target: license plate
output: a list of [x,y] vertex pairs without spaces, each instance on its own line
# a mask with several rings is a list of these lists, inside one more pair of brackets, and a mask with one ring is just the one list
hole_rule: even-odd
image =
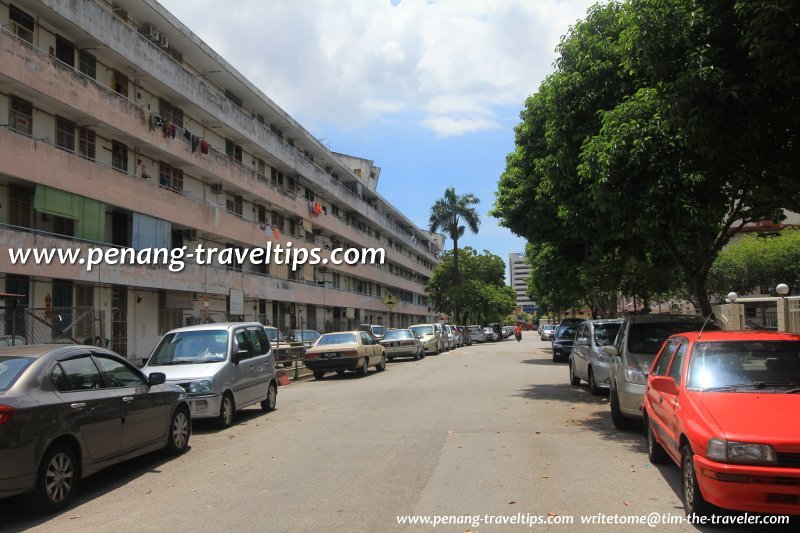
[[335,352],[330,352],[322,354],[324,355],[322,356],[329,359],[332,358],[337,357],[339,354]]

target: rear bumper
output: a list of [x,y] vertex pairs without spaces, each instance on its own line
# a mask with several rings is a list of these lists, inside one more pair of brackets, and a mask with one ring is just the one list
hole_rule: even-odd
[[616,383],[620,409],[626,417],[643,419],[643,411],[642,411],[646,385],[633,384],[623,380]]
[[354,370],[362,366],[363,357],[340,357],[342,358],[320,359],[304,359],[304,365],[312,371],[324,371],[347,370]]
[[387,357],[412,357],[416,356],[417,352],[417,346],[400,346],[394,347],[383,345],[386,351]]
[[[800,469],[773,467],[734,465],[719,463],[698,455],[694,455],[694,461],[699,487],[704,498],[709,502],[719,507],[730,510],[787,515],[800,515]],[[721,473],[723,479],[719,479]]]

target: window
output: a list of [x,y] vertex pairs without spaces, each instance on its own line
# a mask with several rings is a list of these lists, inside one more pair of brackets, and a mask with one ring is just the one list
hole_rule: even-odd
[[246,351],[248,354],[241,359],[248,359],[254,356],[254,351],[253,347],[251,343],[251,337],[245,329],[240,329],[235,332],[235,339],[238,346],[238,351]]
[[257,158],[257,172],[260,176],[265,177],[266,173],[266,166],[265,162],[261,159]]
[[236,106],[240,108],[244,105],[243,104],[242,100],[235,95],[235,94],[230,91],[226,89],[225,92],[225,97],[229,100]]
[[257,205],[257,218],[258,222],[262,224],[266,224],[267,222],[267,212],[265,207],[261,205]]
[[79,128],[79,140],[78,147],[80,156],[91,161],[94,161],[96,156],[96,135],[94,131],[86,128]]
[[61,392],[65,392],[69,390],[69,385],[67,381],[66,376],[59,364],[53,370],[51,374],[51,380],[53,385],[57,391]]
[[75,151],[75,123],[63,117],[56,116],[56,147],[74,154]]
[[254,356],[263,355],[267,354],[269,350],[269,341],[263,328],[259,327],[260,328],[248,328],[248,334],[249,334]]
[[669,342],[662,352],[661,355],[653,368],[652,374],[655,376],[661,376],[665,375],[670,361],[679,343],[678,341],[674,340]]
[[679,347],[674,356],[671,364],[669,370],[668,375],[674,379],[676,384],[680,384],[683,371],[683,359],[687,349],[686,343],[682,343]]
[[184,120],[184,115],[182,110],[177,107],[173,106],[167,101],[163,99],[159,99],[159,115],[165,120],[171,122],[180,128],[183,128]]
[[113,70],[112,85],[113,90],[119,94],[127,98],[128,96],[128,77],[124,74],[117,70]]
[[226,155],[232,158],[241,163],[242,161],[242,146],[235,144],[232,140],[225,138],[226,150]]
[[583,325],[579,327],[576,337],[576,340],[583,340],[587,342],[588,344],[589,338],[589,328],[587,325]]
[[230,262],[226,262],[225,267],[226,269],[235,271],[240,272],[242,271],[242,262],[238,260],[243,254],[244,250],[243,248],[237,247],[231,243],[226,243],[226,247],[232,251],[230,258]]
[[33,43],[34,20],[31,16],[15,7],[14,5],[9,5],[10,31],[20,38],[30,43]]
[[53,221],[53,233],[60,235],[71,237],[75,236],[75,220],[53,215],[52,217]]
[[91,54],[85,51],[79,51],[79,68],[80,72],[93,79],[96,79],[96,58]]
[[227,192],[226,197],[226,210],[231,213],[239,217],[243,217],[243,197],[240,195],[235,195]]
[[123,363],[105,356],[99,355],[95,355],[96,361],[104,375],[107,379],[111,388],[126,387],[138,387],[146,384],[142,377],[127,365]]
[[331,208],[333,216],[339,217],[340,215],[340,211],[338,206],[334,204],[332,204]]
[[273,211],[272,214],[272,225],[279,229],[281,231],[285,230],[284,229],[284,224],[285,220],[283,215],[278,214],[278,213]]
[[123,172],[127,172],[128,168],[128,149],[126,144],[116,141],[112,141],[112,167]]
[[184,175],[182,169],[172,167],[165,163],[159,163],[159,182],[160,186],[167,188],[176,192],[181,192],[183,189]]
[[315,196],[312,190],[306,187],[304,187],[305,190],[304,195],[305,199],[310,202],[314,202],[315,200]]
[[27,101],[12,95],[10,98],[9,121],[9,125],[12,130],[28,135],[32,135],[32,114],[33,108],[31,103]]
[[85,355],[77,358],[61,361],[59,364],[64,374],[66,389],[68,391],[91,390],[104,388],[104,384],[101,376],[95,364],[89,356]]
[[56,42],[55,53],[57,59],[73,68],[75,63],[75,47],[71,42],[59,35],[56,35]]

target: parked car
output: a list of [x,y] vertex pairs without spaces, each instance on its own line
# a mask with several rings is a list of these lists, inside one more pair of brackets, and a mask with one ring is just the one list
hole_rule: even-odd
[[554,362],[570,360],[569,359],[574,342],[577,329],[577,326],[571,325],[559,325],[556,329],[552,346],[552,361]]
[[564,326],[568,325],[573,326],[577,326],[587,319],[582,318],[578,318],[568,317],[569,318],[564,318],[560,320],[558,326]]
[[471,342],[478,342],[483,343],[487,341],[483,328],[479,325],[466,326],[469,336]]
[[719,330],[718,325],[698,315],[658,314],[632,314],[625,317],[613,345],[604,346],[604,350],[611,358],[610,381],[610,406],[613,424],[619,429],[629,429],[636,421],[641,420],[646,378],[654,358],[667,338],[676,333],[703,330]]
[[306,349],[312,346],[320,338],[321,334],[319,331],[307,329],[292,329],[287,332],[286,340],[293,345],[297,346],[301,346]]
[[443,337],[441,324],[435,323],[429,324],[419,324],[410,326],[409,329],[417,336],[421,338],[425,352],[430,353],[438,354],[445,350],[445,342]]
[[388,359],[391,363],[396,357],[411,357],[416,360],[418,360],[424,357],[424,350],[422,342],[410,329],[393,329],[387,331],[379,343],[384,347]]
[[454,325],[450,325],[451,330],[453,334],[454,340],[454,347],[462,347],[464,344],[462,335],[458,327]]
[[553,340],[555,334],[555,330],[556,326],[552,324],[547,324],[542,326],[541,327],[540,334],[540,338],[542,341],[549,340]]
[[608,389],[610,385],[610,359],[603,349],[607,345],[612,344],[622,323],[621,319],[614,320],[593,320],[585,321],[578,326],[576,337],[569,359],[570,367],[570,381],[573,386],[579,385],[582,379],[588,382],[590,393],[596,395],[600,393],[601,389]]
[[490,327],[494,333],[495,339],[497,341],[502,341],[503,339],[502,332],[502,328],[500,324],[498,323],[491,323],[487,325]]
[[73,345],[33,345],[21,347],[0,348],[0,497],[24,494],[33,509],[40,512],[55,512],[66,507],[74,495],[81,479],[109,466],[143,454],[164,448],[173,453],[183,453],[187,448],[191,432],[190,410],[183,388],[165,383],[165,374],[154,372],[148,377],[115,353],[95,346]]
[[258,403],[264,411],[275,410],[277,398],[277,381],[273,353],[264,326],[255,322],[207,324],[174,329],[165,334],[151,354],[142,371],[147,374],[154,372],[164,373],[168,383],[180,385],[188,394],[192,418],[214,418],[222,428],[232,424],[236,410]]
[[472,340],[470,336],[466,326],[461,325],[457,326],[462,338],[462,345],[471,346]]
[[378,372],[386,369],[387,354],[385,348],[373,337],[369,333],[360,331],[330,333],[322,335],[314,346],[306,351],[304,355],[304,365],[311,370],[316,380],[323,380],[325,372],[332,371],[342,374],[348,370],[355,371],[362,376],[366,376],[369,367],[374,366]]
[[494,342],[497,340],[495,331],[490,327],[484,327],[483,330],[484,335],[487,342],[488,341]]
[[455,336],[450,325],[446,324],[442,325],[443,332],[443,336],[445,340],[446,344],[446,350],[450,350],[455,348]]
[[293,355],[292,348],[277,328],[270,326],[264,326],[264,328],[271,346],[276,365],[283,365],[285,368],[291,366]]
[[649,459],[655,464],[673,461],[681,467],[684,507],[687,515],[706,515],[718,513],[719,509],[785,515],[800,515],[800,426],[796,422],[800,404],[800,335],[749,331],[704,331],[673,335],[664,343],[649,372],[644,403],[645,424]]
[[508,338],[514,335],[514,326],[503,326],[502,328],[503,336],[504,338]]
[[378,340],[380,340],[389,328],[385,326],[379,325],[361,324],[358,329],[369,333]]

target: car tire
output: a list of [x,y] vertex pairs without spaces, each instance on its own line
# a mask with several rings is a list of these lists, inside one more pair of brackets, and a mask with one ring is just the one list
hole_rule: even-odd
[[382,372],[386,370],[386,356],[382,355],[379,363],[376,367],[377,372]]
[[619,404],[619,398],[615,387],[612,386],[610,396],[610,406],[612,422],[617,429],[622,430],[626,430],[630,429],[632,425],[632,421],[626,417],[621,411]]
[[588,378],[589,390],[590,394],[596,396],[600,395],[601,391],[597,384],[593,373],[593,369],[589,366],[588,373]]
[[359,376],[363,377],[367,376],[369,366],[368,357],[365,356],[363,359],[363,364],[359,367],[357,371],[359,375]]
[[277,395],[277,385],[271,381],[268,387],[268,393],[267,398],[260,403],[262,410],[266,412],[274,411],[276,409]]
[[717,508],[706,501],[702,495],[698,484],[696,471],[694,467],[693,452],[688,443],[683,446],[681,456],[681,477],[682,483],[684,508],[687,516],[708,516],[714,514]]
[[230,392],[225,392],[220,405],[220,412],[217,418],[217,425],[222,428],[226,428],[232,425],[236,409],[234,399]]
[[554,363],[558,362],[558,357],[556,352],[554,351],[553,350],[552,361]]
[[165,449],[171,455],[179,455],[185,452],[188,448],[188,444],[191,433],[191,419],[190,415],[185,407],[178,407],[174,413],[168,429],[168,437]]
[[575,375],[574,370],[574,366],[572,360],[570,360],[569,364],[570,382],[572,386],[579,386],[581,381],[579,377]]
[[45,514],[51,514],[61,510],[68,506],[76,490],[80,475],[78,464],[75,454],[71,447],[63,443],[57,443],[49,448],[42,459],[38,471],[34,490],[26,496],[28,506],[35,512]]
[[422,357],[422,355],[421,350],[418,349],[415,353],[413,360],[417,361],[421,359]]
[[393,357],[388,357],[388,362],[393,362],[395,358]]
[[322,381],[324,378],[325,371],[313,371],[313,375],[315,380],[320,381]]
[[651,463],[655,465],[666,464],[668,463],[670,458],[662,446],[656,439],[653,432],[653,423],[646,416],[644,423],[646,436],[648,457]]

